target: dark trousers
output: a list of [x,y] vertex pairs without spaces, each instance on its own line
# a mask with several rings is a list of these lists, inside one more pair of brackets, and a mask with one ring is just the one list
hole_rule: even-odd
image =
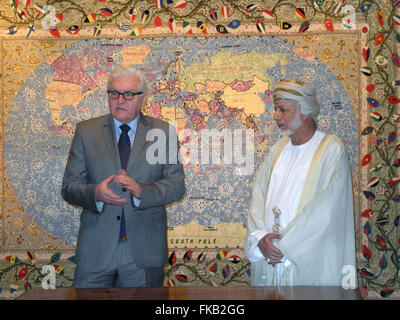
[[163,284],[163,267],[147,268],[138,268],[133,258],[127,241],[120,241],[110,262],[104,271],[93,271],[78,264],[75,270],[73,288],[98,288],[121,287],[161,287]]

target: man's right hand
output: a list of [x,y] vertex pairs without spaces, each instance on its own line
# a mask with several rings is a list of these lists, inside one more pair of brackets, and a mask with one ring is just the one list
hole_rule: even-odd
[[261,252],[268,261],[268,262],[274,266],[283,259],[284,255],[282,253],[277,247],[273,245],[273,239],[279,239],[283,236],[282,235],[271,233],[269,233],[263,237],[258,243],[258,246]]
[[96,186],[95,195],[96,201],[100,201],[106,203],[118,206],[122,206],[126,204],[128,200],[120,196],[111,190],[108,186],[110,182],[112,182],[115,177],[115,175],[113,175],[108,177],[102,181]]

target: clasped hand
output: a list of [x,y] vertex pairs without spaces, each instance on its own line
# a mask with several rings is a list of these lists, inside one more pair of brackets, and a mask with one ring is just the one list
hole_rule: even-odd
[[283,235],[273,233],[269,233],[263,237],[258,243],[258,246],[261,252],[268,261],[268,263],[274,266],[282,260],[284,256],[280,250],[273,244],[273,239],[281,239]]
[[96,187],[95,195],[96,201],[100,201],[106,203],[119,206],[125,205],[127,203],[127,199],[124,198],[112,191],[109,187],[109,183],[114,181],[122,185],[123,189],[124,188],[131,193],[130,194],[136,198],[140,198],[142,191],[141,186],[132,178],[127,175],[125,170],[121,169],[118,173],[118,175],[112,175],[108,177],[99,183]]

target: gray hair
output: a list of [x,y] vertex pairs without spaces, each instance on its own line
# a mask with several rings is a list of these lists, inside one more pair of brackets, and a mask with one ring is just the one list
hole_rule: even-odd
[[316,97],[316,92],[315,88],[311,85],[302,81],[296,80],[294,79],[280,80],[275,86],[273,92],[273,97],[274,103],[281,101],[296,101],[299,107],[300,113],[304,115],[311,115],[316,125],[317,123],[317,118],[320,111],[320,105]]
[[140,71],[131,67],[118,66],[112,70],[109,76],[107,84],[108,89],[111,82],[114,78],[123,77],[138,77],[140,82],[140,84],[138,90],[143,91],[145,94],[147,91],[147,82],[145,77],[143,73]]

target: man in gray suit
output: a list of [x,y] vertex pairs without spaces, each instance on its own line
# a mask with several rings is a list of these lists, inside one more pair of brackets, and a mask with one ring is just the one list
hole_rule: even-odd
[[[70,204],[81,207],[80,225],[76,249],[76,267],[73,287],[79,288],[123,286],[121,287],[162,286],[163,278],[163,267],[168,258],[166,233],[167,227],[167,218],[165,206],[181,199],[185,192],[183,168],[178,158],[176,131],[166,122],[144,115],[140,111],[145,102],[147,87],[144,75],[135,69],[118,67],[110,75],[107,86],[109,110],[109,114],[78,123],[71,146],[62,184],[62,197]],[[158,141],[165,141],[165,145],[150,153],[152,142],[145,139],[152,130],[164,136]],[[154,161],[155,158],[167,161]]]

